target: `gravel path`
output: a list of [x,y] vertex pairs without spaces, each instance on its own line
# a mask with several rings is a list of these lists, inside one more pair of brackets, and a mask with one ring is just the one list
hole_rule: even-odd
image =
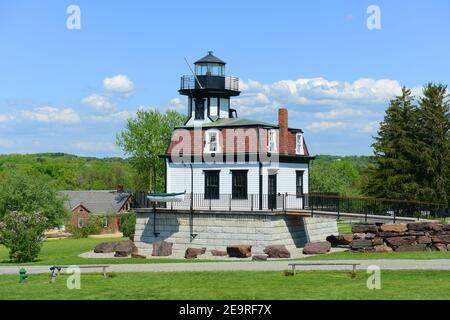
[[[268,261],[264,262],[228,262],[166,263],[136,264],[118,264],[112,265],[106,270],[109,272],[166,272],[189,271],[279,271],[289,269],[288,264],[294,262],[303,263],[300,261]],[[414,270],[423,270],[427,269],[442,270],[450,270],[450,260],[444,259],[437,259],[435,260],[354,260],[324,261],[304,261],[304,263],[312,262],[317,263],[323,262],[326,263],[352,263],[354,262],[362,264],[356,268],[363,271],[369,266],[374,265],[378,266],[383,270],[399,270],[403,269]],[[350,266],[318,266],[309,266],[297,267],[297,270],[351,270]],[[25,266],[25,268],[29,274],[45,273],[49,273],[50,266]],[[19,270],[22,266],[0,266],[0,275],[11,274],[18,274]],[[81,269],[81,272],[101,272],[100,268],[94,269]]]

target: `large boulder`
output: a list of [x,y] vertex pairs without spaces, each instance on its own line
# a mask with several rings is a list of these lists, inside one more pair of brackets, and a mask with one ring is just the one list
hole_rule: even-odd
[[450,244],[450,235],[444,234],[438,234],[440,235],[432,236],[432,241],[437,243],[441,243]]
[[232,245],[227,247],[227,253],[229,257],[246,258],[251,256],[252,255],[251,250],[252,246],[250,245]]
[[172,242],[162,241],[155,241],[157,242],[153,242],[153,247],[152,256],[168,256],[172,255],[172,250],[173,244]]
[[417,231],[423,231],[428,230],[427,228],[427,224],[429,223],[423,222],[413,222],[415,223],[411,223],[407,224],[407,226],[408,230]]
[[[331,235],[326,238],[326,241],[330,242],[332,246],[347,245],[348,245],[352,242],[354,237],[353,236],[352,234],[345,234],[341,235]],[[364,235],[365,238],[365,234],[360,234],[363,235]]]
[[380,226],[380,230],[383,232],[395,232],[399,233],[408,231],[408,229],[406,225],[404,224],[384,224]]
[[377,233],[378,231],[378,229],[376,225],[374,224],[353,224],[352,227],[352,232],[355,233]]
[[252,260],[257,261],[263,261],[267,260],[268,256],[264,254],[259,254],[261,255],[254,255],[252,256]]
[[198,255],[201,255],[205,253],[206,252],[206,248],[187,248],[185,252],[185,258],[188,259],[192,259],[197,258]]
[[419,236],[418,238],[417,236],[417,240],[416,238],[417,243],[422,244],[428,244],[432,242],[432,240],[430,236]]
[[447,245],[442,243],[434,243],[431,247],[432,250],[437,251],[447,251]]
[[392,248],[386,245],[375,245],[373,248],[375,252],[379,252],[381,253],[388,252],[392,252],[393,250]]
[[220,250],[211,250],[212,257],[213,256],[226,256],[228,255],[226,251]]
[[94,249],[94,252],[97,253],[110,253],[115,252],[115,249],[118,243],[119,242],[115,241],[113,242],[106,242],[98,244]]
[[115,256],[121,257],[130,255],[133,253],[137,253],[138,250],[133,241],[129,240],[124,240],[119,242],[118,242],[114,250],[115,250],[116,254]]
[[394,248],[394,251],[399,252],[405,252],[422,251],[426,251],[427,249],[427,245],[425,244],[405,244]]
[[139,253],[132,253],[131,256],[131,258],[145,259],[146,257],[146,256],[138,254]]
[[444,225],[441,224],[436,222],[418,222],[414,223],[410,223],[407,225],[408,229],[408,230],[419,231],[433,231],[438,232],[444,229]]
[[386,238],[391,237],[395,237],[404,236],[408,233],[407,232],[403,233],[391,232],[385,232],[381,231],[376,234],[380,237]]
[[310,242],[305,244],[303,251],[304,254],[321,254],[329,252],[331,249],[331,244],[327,241],[323,241],[325,242]]
[[450,231],[450,224],[443,224],[443,225],[442,228],[443,226],[443,231]]
[[354,233],[353,235],[353,239],[366,239],[366,233]]
[[384,241],[382,237],[375,237],[373,240],[373,245],[375,246],[379,245],[383,245],[384,243]]
[[331,235],[326,237],[326,241],[330,242],[331,246],[332,246],[334,247],[338,245],[338,239],[336,235]]
[[416,238],[417,237],[411,236],[406,236],[402,237],[390,237],[385,239],[386,243],[390,246],[392,247],[393,246],[397,247],[398,246],[409,245],[415,242]]
[[348,245],[353,241],[353,237],[352,234],[342,234],[337,237],[338,243],[338,245]]
[[287,249],[284,245],[268,245],[263,251],[268,257],[269,258],[290,258],[291,256],[290,252]]
[[355,250],[356,249],[360,249],[370,247],[374,246],[372,240],[366,239],[354,239],[350,244],[351,249]]

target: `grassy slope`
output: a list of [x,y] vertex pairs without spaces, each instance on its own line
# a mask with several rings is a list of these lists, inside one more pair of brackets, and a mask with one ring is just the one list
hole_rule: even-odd
[[450,284],[447,280],[450,276],[450,271],[383,271],[381,275],[382,290],[368,290],[366,286],[368,275],[363,271],[359,271],[356,278],[352,279],[349,273],[344,271],[309,271],[301,272],[294,276],[287,277],[280,272],[245,272],[241,271],[219,272],[140,273],[127,273],[111,274],[106,278],[99,274],[81,275],[81,290],[69,290],[66,286],[67,275],[61,274],[56,283],[51,284],[48,280],[48,275],[31,275],[26,284],[18,284],[18,276],[0,276],[0,299],[397,299],[449,299]]

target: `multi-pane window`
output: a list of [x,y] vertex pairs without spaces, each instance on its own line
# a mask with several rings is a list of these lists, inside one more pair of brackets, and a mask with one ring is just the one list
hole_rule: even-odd
[[220,171],[218,170],[207,170],[209,171],[204,171],[205,175],[205,199],[219,199],[219,193],[220,187],[219,189],[220,178],[219,180]]
[[296,196],[298,197],[302,197],[303,195],[303,179],[304,171],[296,171]]
[[276,131],[274,130],[269,130],[268,133],[268,152],[276,152],[276,143],[275,145],[276,137]]
[[303,134],[299,133],[297,133],[296,138],[296,154],[302,155],[304,154],[303,141]]
[[232,198],[235,199],[247,199],[247,176],[248,170],[232,170]]
[[205,137],[205,148],[204,152],[209,152],[213,153],[215,152],[219,152],[219,141],[218,143],[219,137],[219,131],[215,130],[210,130],[206,132]]

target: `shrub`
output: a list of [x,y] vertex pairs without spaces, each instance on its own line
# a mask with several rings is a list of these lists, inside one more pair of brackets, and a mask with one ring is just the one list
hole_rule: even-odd
[[9,212],[17,211],[18,212],[29,213],[38,212],[43,216],[47,218],[47,223],[48,227],[57,227],[63,224],[65,219],[69,216],[69,211],[64,208],[63,199],[58,193],[54,185],[49,179],[39,175],[35,176],[19,172],[12,171],[2,174],[0,186],[0,218]]
[[48,219],[43,215],[39,213],[25,213],[14,211],[5,214],[0,223],[0,243],[9,249],[9,258],[14,262],[21,263],[34,261],[37,257],[41,249],[42,243],[44,239],[44,233],[48,226]]
[[99,234],[101,231],[103,224],[103,218],[98,216],[91,216],[87,222],[87,223],[80,227],[71,225],[68,226],[68,232],[71,233],[73,238],[86,238],[90,235]]
[[130,213],[125,213],[121,215],[121,219],[120,230],[123,234],[125,237],[129,237],[135,233],[136,216],[136,212],[128,212]]

